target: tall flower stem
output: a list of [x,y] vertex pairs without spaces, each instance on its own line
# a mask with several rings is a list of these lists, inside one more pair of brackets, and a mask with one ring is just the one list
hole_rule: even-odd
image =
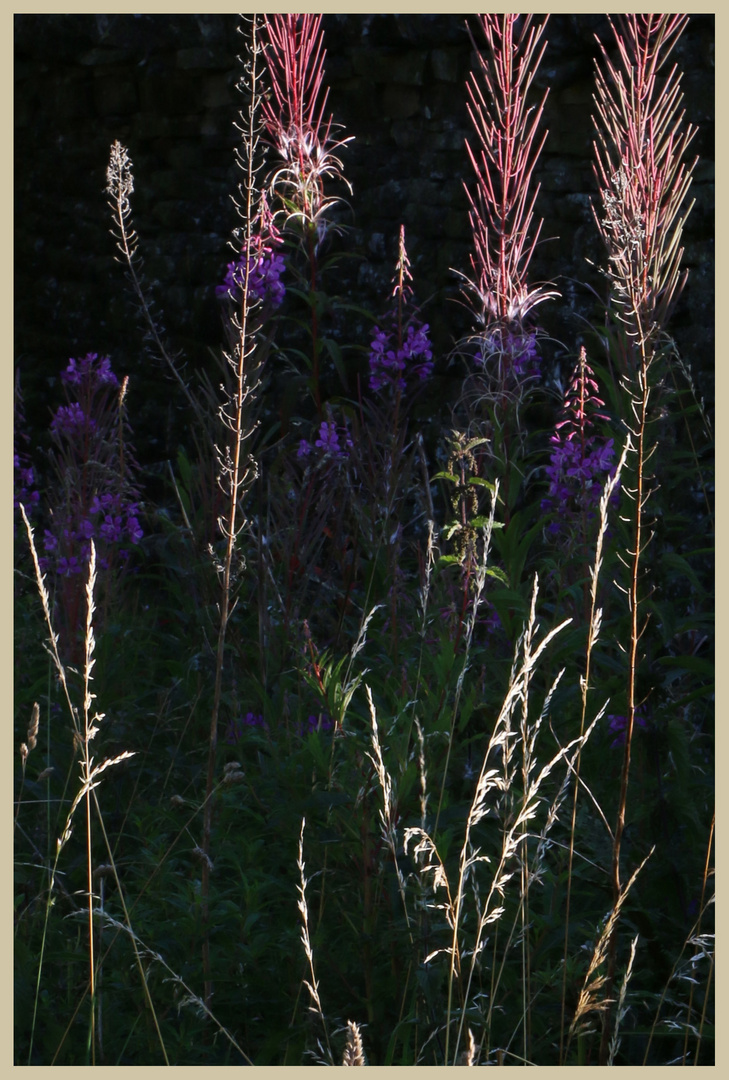
[[532,16],[485,14],[477,16],[486,48],[481,52],[469,25],[468,29],[478,62],[467,83],[468,109],[475,135],[474,147],[465,142],[476,180],[473,191],[465,184],[474,247],[470,259],[473,278],[466,278],[466,296],[478,323],[477,337],[500,341],[498,369],[492,374],[485,369],[483,384],[492,403],[495,454],[500,458],[505,524],[508,528],[513,494],[510,490],[514,439],[519,427],[518,404],[521,380],[506,342],[514,336],[522,337],[526,318],[536,305],[557,294],[552,288],[530,286],[527,274],[542,227],[541,221],[534,226],[534,209],[540,185],[532,185],[533,174],[548,133],[539,131],[547,92],[536,107],[528,103],[528,96],[547,44],[542,40],[548,17],[536,25]]
[[271,92],[262,102],[262,112],[267,134],[279,157],[279,163],[270,181],[270,188],[280,196],[285,220],[295,226],[308,259],[311,315],[312,355],[311,382],[318,420],[322,418],[320,379],[320,344],[316,294],[320,246],[331,226],[329,211],[339,200],[325,196],[325,180],[344,180],[341,162],[335,152],[351,139],[336,139],[332,133],[333,117],[324,118],[329,90],[324,85],[324,61],[326,56],[320,14],[276,14],[263,16],[262,35]]
[[[602,213],[594,212],[608,255],[608,275],[617,319],[628,331],[622,378],[629,407],[629,427],[634,448],[634,488],[626,489],[633,501],[631,547],[627,552],[630,640],[627,652],[627,690],[628,712],[616,823],[614,831],[611,876],[615,912],[623,898],[620,858],[625,825],[632,738],[635,722],[640,641],[646,625],[641,613],[643,594],[642,555],[651,538],[645,509],[654,488],[646,467],[656,448],[649,436],[651,384],[656,383],[652,370],[664,351],[666,322],[687,277],[680,271],[682,230],[692,205],[685,205],[694,165],[686,166],[683,157],[696,129],[684,123],[679,74],[675,65],[666,75],[661,71],[687,23],[686,15],[627,15],[611,20],[618,56],[614,64],[602,45],[596,73],[595,172],[602,200]],[[617,918],[612,926],[608,948],[607,1005],[603,1017],[600,1063],[607,1063],[617,948]]]
[[111,148],[109,164],[107,170],[107,192],[114,222],[113,232],[120,255],[116,260],[126,265],[129,281],[138,303],[142,323],[145,327],[148,346],[156,356],[165,362],[205,431],[207,418],[198,398],[192,392],[182,376],[178,363],[180,356],[175,356],[165,343],[165,333],[144,280],[142,259],[139,250],[139,239],[132,224],[131,197],[134,190],[134,180],[131,161],[128,150],[116,139]]
[[231,355],[225,355],[234,375],[234,389],[231,398],[220,407],[220,417],[230,436],[224,451],[218,449],[219,483],[228,498],[227,514],[220,522],[226,541],[222,570],[220,617],[217,646],[213,702],[211,716],[203,822],[201,898],[203,937],[204,1002],[209,1009],[213,991],[210,966],[209,913],[211,831],[219,717],[222,692],[226,636],[232,607],[233,563],[238,538],[245,524],[239,517],[239,501],[252,485],[257,475],[255,462],[244,454],[244,444],[251,436],[256,426],[250,415],[252,403],[259,385],[260,363],[255,336],[260,323],[255,314],[256,303],[249,288],[255,229],[259,223],[261,197],[256,185],[257,170],[260,166],[258,151],[260,136],[257,113],[261,98],[259,26],[255,14],[251,19],[246,70],[244,77],[250,97],[247,113],[242,124],[243,151],[239,158],[244,174],[240,189],[243,203],[237,207],[243,222],[243,268],[239,314],[234,320],[237,341]]
[[308,235],[308,246],[310,277],[311,316],[312,356],[312,389],[318,420],[322,420],[322,410],[319,367],[319,355],[320,349],[316,300],[317,274],[317,261],[314,229],[310,227]]

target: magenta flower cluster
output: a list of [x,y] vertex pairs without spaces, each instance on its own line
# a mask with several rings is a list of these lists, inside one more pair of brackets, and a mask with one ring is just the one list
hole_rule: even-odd
[[[249,259],[249,267],[248,286],[250,295],[262,303],[274,308],[279,307],[284,299],[286,290],[281,278],[285,268],[284,257],[274,253],[270,248],[263,247],[261,253]],[[242,253],[237,260],[228,264],[227,271],[223,284],[216,287],[216,294],[220,296],[230,296],[239,301],[245,278],[245,258]]]
[[503,332],[497,328],[490,331],[479,338],[474,359],[477,366],[484,369],[497,363],[503,374],[513,376],[519,379],[534,378],[539,375],[540,356],[538,352],[536,330],[523,328]]
[[61,378],[66,386],[83,387],[90,383],[96,388],[103,386],[117,388],[119,384],[117,378],[112,369],[109,357],[99,358],[97,353],[90,353],[81,359],[70,359],[66,370],[61,374]]
[[111,363],[108,357],[99,357],[97,353],[88,353],[85,357],[78,359],[70,359],[67,368],[61,373],[61,379],[66,388],[70,388],[79,400],[71,401],[57,409],[51,421],[51,432],[72,441],[80,437],[92,434],[97,429],[97,421],[93,414],[94,408],[94,398],[99,394],[106,396],[105,392],[118,389],[119,382],[111,367]]
[[333,723],[327,713],[321,714],[310,714],[306,721],[302,722],[299,733],[304,736],[317,731],[331,731],[333,728]]
[[54,570],[62,577],[66,578],[77,573],[86,573],[93,540],[98,552],[98,567],[108,570],[112,546],[117,549],[114,553],[119,561],[125,563],[131,552],[117,546],[124,542],[136,544],[145,536],[138,519],[139,508],[137,502],[124,502],[119,495],[111,495],[107,493],[101,497],[95,496],[89,508],[85,512],[79,506],[71,520],[56,530],[45,529],[43,540],[44,556],[40,558],[41,570]]
[[[225,742],[230,745],[236,745],[243,737],[245,730],[257,729],[268,731],[268,726],[262,715],[249,711],[241,718],[231,718],[226,728]],[[302,737],[316,731],[330,731],[334,727],[329,715],[325,714],[310,714],[307,719],[299,725],[298,734]]]
[[71,439],[76,436],[91,433],[96,429],[96,420],[91,416],[86,414],[78,402],[74,402],[67,406],[59,406],[51,421],[51,431]]
[[226,728],[225,738],[225,742],[230,745],[234,745],[238,743],[243,736],[245,729],[258,728],[268,731],[268,727],[261,714],[256,714],[249,710],[243,718],[231,718]]
[[606,480],[613,469],[614,450],[613,439],[602,442],[593,440],[586,446],[574,441],[556,442],[550,457],[550,462],[545,471],[550,483],[547,497],[541,501],[542,511],[555,513],[557,519],[548,526],[549,531],[555,533],[561,531],[564,521],[578,512],[586,511],[589,517],[594,516],[594,509],[599,503]]
[[54,508],[55,527],[44,529],[44,555],[40,560],[42,569],[66,577],[86,573],[92,540],[97,548],[99,568],[107,570],[113,560],[124,563],[129,559],[129,550],[123,544],[137,545],[144,535],[139,520],[139,503],[117,490],[104,490],[116,480],[112,471],[104,472],[99,463],[113,445],[116,420],[109,394],[118,390],[119,382],[111,367],[110,359],[91,352],[81,359],[71,359],[61,377],[63,384],[80,399],[58,407],[52,418],[50,428],[60,452],[59,466],[66,494],[65,506]]
[[369,357],[370,383],[371,390],[378,391],[388,387],[393,387],[401,391],[405,391],[407,376],[414,376],[422,381],[429,377],[433,368],[431,343],[428,335],[429,325],[413,321],[407,326],[404,336],[400,339],[395,329],[388,333],[379,327],[374,328]]
[[[137,545],[144,535],[138,519],[139,508],[137,503],[124,501],[118,494],[107,493],[100,496],[94,496],[86,512],[80,507],[76,507],[72,519],[54,533],[46,528],[44,535],[44,548],[46,555],[40,561],[42,570],[54,569],[58,574],[65,577],[86,572],[92,538],[99,553],[98,564],[100,568],[107,569],[109,565],[109,548],[125,542]],[[118,560],[125,562],[129,557],[129,551],[120,547],[114,552]]]
[[[625,744],[628,724],[628,717],[623,715],[617,715],[611,714],[606,718],[610,721],[609,726],[609,731],[616,736],[611,743],[611,748],[615,748]],[[645,730],[647,726],[647,722],[640,708],[637,708],[635,713],[634,722],[634,729],[638,727]]]
[[[594,420],[607,420],[606,415],[598,410],[604,407],[593,372],[587,363],[585,351],[583,347],[570,387],[565,396],[564,418],[558,423],[551,439],[553,446],[549,463],[545,470],[549,483],[548,495],[541,502],[541,510],[555,515],[547,530],[555,536],[571,525],[577,516],[585,515],[589,521],[593,518],[605,484],[615,469],[613,440],[600,437],[594,430]],[[612,496],[614,501],[618,496],[617,489]]]
[[39,503],[40,493],[35,487],[35,481],[34,470],[23,454],[16,451],[14,455],[14,506],[16,510],[21,503],[29,517],[33,508]]
[[346,426],[338,426],[334,421],[330,420],[320,423],[319,435],[313,446],[306,438],[300,441],[297,457],[308,457],[314,450],[319,450],[321,455],[340,460],[348,459],[349,452],[353,447],[353,443],[349,432]]

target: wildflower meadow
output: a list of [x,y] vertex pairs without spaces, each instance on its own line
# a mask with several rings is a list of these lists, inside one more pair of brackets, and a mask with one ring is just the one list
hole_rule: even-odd
[[58,367],[42,449],[27,434],[22,358],[15,378],[14,1060],[17,1065],[714,1065],[713,437],[710,413],[671,332],[685,280],[684,236],[698,160],[674,50],[691,17],[679,14],[611,16],[594,65],[591,224],[601,252],[594,320],[557,352],[543,313],[567,303],[557,264],[549,281],[534,280],[535,255],[550,227],[539,218],[540,167],[548,135],[534,76],[549,59],[549,16],[468,15],[472,68],[462,94],[471,129],[463,149],[470,256],[449,272],[458,288],[459,329],[445,349],[437,344],[404,224],[389,239],[390,281],[375,308],[339,291],[347,233],[358,212],[346,158],[359,133],[343,128],[327,79],[327,40],[321,14],[240,16],[234,233],[219,254],[220,345],[203,371],[191,368],[164,317],[164,287],[150,283],[134,200],[153,182],[134,167],[134,148],[116,138],[105,161],[111,260],[137,315],[127,333],[172,402],[185,436],[153,484],[135,445],[134,377],[94,342]]

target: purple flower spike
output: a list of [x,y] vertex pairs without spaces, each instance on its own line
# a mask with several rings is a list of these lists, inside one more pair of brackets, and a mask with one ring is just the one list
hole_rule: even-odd
[[408,376],[413,376],[422,381],[429,377],[433,370],[432,347],[428,334],[429,326],[412,317],[407,321],[406,311],[412,300],[410,265],[405,246],[404,227],[401,225],[398,260],[395,274],[393,296],[395,303],[394,309],[388,314],[387,319],[392,328],[389,332],[377,326],[373,329],[369,355],[370,387],[374,392],[392,388],[399,392],[406,390]]
[[[610,714],[607,719],[610,721],[609,730],[617,736],[611,743],[611,749],[625,744],[628,724],[628,717],[621,715],[616,715]],[[635,710],[634,723],[634,728],[639,727],[646,730],[647,722],[640,708]]]
[[505,375],[511,375],[521,380],[538,377],[540,357],[538,352],[536,330],[524,328],[503,333],[497,328],[481,336],[474,359],[478,367],[485,368],[498,365]]
[[[594,421],[608,419],[601,411],[604,403],[597,396],[597,385],[592,371],[587,363],[585,349],[582,347],[571,385],[565,395],[564,418],[557,425],[551,440],[553,445],[549,465],[544,469],[549,482],[549,491],[541,506],[543,511],[555,513],[556,519],[548,527],[550,533],[556,535],[568,527],[579,515],[586,514],[589,519],[593,518],[606,481],[614,472],[614,450],[613,439],[602,440],[593,432]],[[617,499],[617,490],[612,496]]]
[[433,369],[431,344],[427,334],[428,325],[415,322],[409,325],[402,343],[399,347],[395,344],[396,336],[394,331],[388,335],[378,327],[374,328],[369,357],[371,389],[378,391],[389,386],[403,391],[406,387],[406,373],[423,380],[429,377]]
[[300,733],[302,737],[313,732],[318,731],[324,732],[332,730],[333,724],[328,714],[325,713],[321,714],[310,714],[307,719],[301,724]]
[[[249,261],[248,287],[250,296],[262,303],[266,303],[275,308],[281,305],[285,296],[285,287],[280,278],[285,269],[285,262],[282,256],[276,254],[268,247],[263,247],[259,255],[251,257]],[[220,296],[230,296],[238,300],[245,281],[245,261],[242,253],[237,260],[228,264],[227,271],[223,284],[216,287],[216,294]]]
[[327,452],[338,456],[341,452],[335,423],[322,422],[320,426],[319,438],[315,441],[315,446],[319,447]]
[[297,453],[297,458],[308,457],[315,449],[319,449],[322,459],[328,458],[342,461],[349,457],[349,452],[354,446],[350,433],[346,425],[337,425],[330,417],[329,421],[321,421],[317,438],[313,446],[305,438],[300,441]]
[[262,715],[249,712],[242,718],[231,718],[226,728],[225,741],[228,745],[233,745],[240,741],[243,735],[245,728],[261,728],[268,731],[268,726],[265,722]]
[[109,357],[102,357],[100,361],[97,353],[88,353],[83,359],[70,359],[68,366],[61,376],[62,381],[67,385],[80,386],[89,383],[95,388],[102,385],[118,387],[118,380],[111,368],[111,363]]
[[73,438],[80,433],[93,431],[96,427],[96,421],[92,418],[85,415],[81,406],[77,401],[67,406],[59,406],[51,422],[51,430],[68,438]]
[[127,532],[132,544],[138,544],[143,537],[144,534],[135,515],[127,518]]

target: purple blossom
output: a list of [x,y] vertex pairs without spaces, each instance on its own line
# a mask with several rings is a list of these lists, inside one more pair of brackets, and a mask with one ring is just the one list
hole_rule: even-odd
[[349,452],[354,445],[346,425],[338,425],[331,419],[327,421],[322,421],[319,428],[319,434],[313,446],[305,439],[300,440],[297,457],[305,457],[310,455],[314,448],[320,449],[322,455],[339,460],[346,460],[349,456]]
[[602,495],[604,485],[614,468],[612,464],[614,453],[612,438],[603,442],[592,439],[585,446],[575,439],[562,442],[557,435],[553,440],[554,446],[545,472],[550,482],[547,498],[542,500],[541,507],[544,512],[553,512],[558,518],[549,525],[549,531],[553,533],[560,532],[566,521],[584,511],[591,519]]
[[99,360],[98,353],[88,353],[83,359],[70,359],[68,366],[61,376],[62,381],[67,385],[78,386],[88,383],[107,386],[118,387],[118,380],[111,368],[111,363],[109,357],[103,357]]
[[395,329],[388,334],[379,327],[374,328],[369,357],[370,377],[370,388],[378,392],[389,385],[403,391],[406,386],[406,374],[415,376],[422,381],[429,377],[433,369],[432,348],[428,335],[429,325],[412,321],[408,326],[401,344],[397,345],[397,335]]
[[[623,715],[616,715],[608,714],[609,726],[609,731],[616,735],[611,744],[611,749],[625,744],[628,724],[628,717]],[[635,710],[634,719],[634,731],[636,726],[646,730],[647,722],[640,708]]]
[[[336,423],[324,421],[320,424],[319,437],[315,442],[315,446],[336,457],[343,458],[348,457],[347,450],[352,448],[353,444],[351,438],[345,428],[340,428],[341,436],[338,431]],[[345,446],[340,445],[340,437],[344,440]]]
[[[565,395],[564,418],[557,424],[551,440],[553,447],[545,472],[549,482],[548,494],[541,504],[542,511],[556,515],[547,529],[554,535],[560,533],[579,514],[587,513],[588,518],[593,518],[595,508],[599,503],[605,483],[614,473],[615,467],[613,463],[615,455],[613,439],[601,439],[593,430],[595,419],[606,420],[605,414],[599,411],[605,404],[598,396],[598,386],[593,373],[587,362],[585,349],[581,348],[572,381]],[[619,495],[616,490],[612,496],[615,501]]]
[[[283,257],[272,252],[270,248],[264,248],[260,254],[249,259],[248,289],[251,296],[263,303],[267,302],[274,308],[280,306],[285,296],[285,287],[280,278],[285,269],[285,262]],[[238,299],[245,280],[245,258],[242,253],[238,259],[227,265],[227,271],[223,284],[216,287],[216,294],[220,296],[231,296]]]
[[96,421],[91,417],[86,416],[79,402],[74,402],[67,406],[59,406],[51,422],[51,430],[55,433],[71,438],[83,433],[92,432],[96,427]]
[[122,520],[121,516],[116,516],[106,515],[99,529],[100,536],[109,543],[116,543],[121,539],[122,533]]
[[329,731],[333,729],[333,724],[328,714],[323,713],[321,714],[310,714],[307,719],[301,724],[300,733],[302,737],[316,731]]
[[79,562],[77,556],[72,555],[69,557],[62,557],[58,560],[57,567],[57,572],[62,578],[83,573],[84,568]]
[[268,731],[268,726],[265,722],[262,715],[249,711],[243,718],[231,718],[226,728],[225,738],[225,742],[230,745],[234,745],[240,741],[246,728],[261,728]]
[[500,329],[496,328],[480,337],[474,360],[479,367],[484,368],[496,361],[504,368],[504,373],[521,379],[538,377],[540,358],[537,347],[536,330],[523,328],[515,331],[511,330],[504,332]]
[[110,493],[106,493],[101,496],[93,495],[90,511],[91,514],[108,513],[114,505],[114,496]]
[[431,343],[428,335],[429,325],[422,323],[415,317],[408,318],[406,313],[413,300],[412,278],[410,264],[405,245],[405,230],[402,224],[400,230],[398,256],[393,282],[394,286],[392,296],[394,303],[386,319],[390,327],[389,331],[377,326],[373,329],[369,356],[370,386],[373,391],[380,391],[390,386],[400,392],[405,390],[408,376],[414,376],[422,381],[429,377],[433,368]]
[[[71,519],[55,534],[46,528],[44,538],[44,549],[48,557],[44,559],[44,571],[54,569],[63,576],[85,572],[90,552],[90,542],[93,538],[97,547],[98,565],[102,570],[109,567],[109,548],[119,544],[126,539],[136,546],[144,536],[138,517],[139,506],[137,502],[126,502],[120,495],[107,492],[100,495],[94,495],[86,513],[78,506],[71,508]],[[122,564],[129,559],[129,551],[125,548],[116,548],[115,560]]]
[[14,453],[14,471],[15,475],[14,494],[14,505],[16,509],[21,502],[28,512],[40,501],[40,494],[34,487],[35,482],[33,466],[25,465],[18,453]]
[[127,531],[129,538],[134,545],[138,544],[143,537],[144,534],[139,524],[139,522],[136,516],[129,516],[127,519]]

